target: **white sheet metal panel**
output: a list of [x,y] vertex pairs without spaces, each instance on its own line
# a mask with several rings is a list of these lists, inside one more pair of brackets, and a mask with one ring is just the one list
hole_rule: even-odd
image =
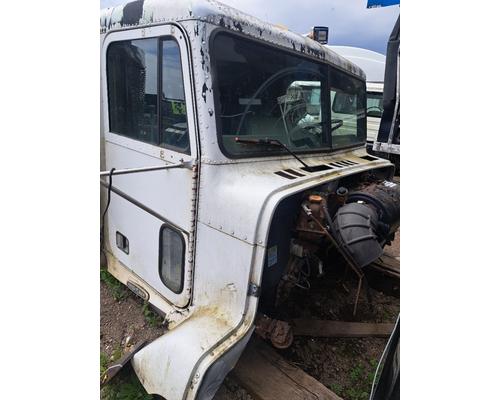
[[166,399],[179,400],[184,398],[184,394],[191,385],[193,370],[199,359],[220,339],[231,331],[232,327],[226,324],[224,320],[216,317],[208,311],[193,316],[175,329],[166,333],[141,350],[133,357],[132,364],[137,375],[148,393],[158,394]]
[[[251,328],[252,313],[245,319],[248,283],[251,273],[255,247],[200,223],[197,238],[197,262],[195,272],[193,294],[194,298],[190,317],[182,324],[147,346],[134,357],[133,366],[148,392],[159,394],[168,399],[182,399],[186,388],[190,388],[187,399],[194,398],[197,389],[206,370],[229,346],[233,344]],[[220,341],[239,327],[240,331],[225,343]],[[194,366],[202,359],[204,365],[197,370]],[[259,251],[259,257],[263,258],[263,251]]]
[[372,145],[374,141],[377,136],[380,125],[381,118],[373,117],[367,117],[367,143]]
[[[112,193],[111,201],[114,206],[109,209],[108,226],[108,233],[110,240],[110,248],[114,256],[131,271],[139,277],[173,304],[183,306],[188,303],[190,296],[190,290],[177,294],[169,290],[161,280],[159,272],[159,241],[160,229],[164,222],[132,204],[116,194]],[[116,246],[115,235],[117,231],[125,235],[129,241],[129,254],[125,253]],[[187,249],[188,239],[188,233],[182,232],[183,237]]]
[[[364,146],[358,150],[346,152],[340,154],[300,156],[308,165],[320,165],[342,160],[351,160],[357,163],[356,165],[334,168],[323,171],[309,173],[301,170],[301,164],[292,157],[284,157],[279,160],[260,159],[242,160],[237,164],[216,165],[212,164],[203,164],[200,182],[200,197],[198,215],[199,221],[215,229],[226,233],[247,243],[261,245],[265,243],[270,221],[261,221],[261,213],[270,206],[273,211],[276,204],[271,205],[267,203],[275,193],[288,194],[307,189],[335,179],[365,170],[391,165],[388,161],[381,159],[374,161],[369,161],[358,157],[366,154]],[[295,169],[305,176],[289,180],[274,173],[289,168]]]
[[215,229],[205,224],[198,224],[197,236],[196,257],[197,262],[194,277],[193,293],[195,307],[210,307],[216,309],[230,324],[235,325],[240,321],[245,308],[245,304],[247,297],[248,285],[254,253],[254,246]]

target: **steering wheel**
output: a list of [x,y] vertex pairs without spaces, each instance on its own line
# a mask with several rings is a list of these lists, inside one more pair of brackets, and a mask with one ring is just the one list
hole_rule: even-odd
[[333,119],[331,120],[332,126],[331,124],[331,129],[332,133],[334,131],[342,126],[343,126],[343,120],[341,119]]
[[372,107],[368,107],[366,111],[368,112],[368,111],[372,109],[376,109],[381,112],[383,112],[383,108],[382,108],[378,106],[370,106]]
[[313,69],[301,67],[289,67],[278,71],[271,76],[262,83],[252,95],[245,108],[240,119],[236,132],[237,135],[239,135],[242,128],[247,115],[252,104],[252,101],[256,99],[259,94],[266,88],[280,78],[289,74],[295,74],[299,72],[303,72],[307,73],[321,77],[322,75]]
[[322,131],[321,124],[312,124],[308,125],[298,125],[291,129],[288,133],[291,142],[295,143],[302,141],[307,141],[314,145],[315,143],[319,143],[321,137]]
[[[289,137],[292,142],[296,142],[302,140],[307,140],[311,142],[314,140],[319,143],[320,138],[323,132],[321,127],[324,123],[315,123],[317,124],[304,125],[302,126],[298,125],[288,132]],[[331,119],[331,133],[342,126],[343,126],[343,119]],[[313,135],[309,134],[313,132]]]

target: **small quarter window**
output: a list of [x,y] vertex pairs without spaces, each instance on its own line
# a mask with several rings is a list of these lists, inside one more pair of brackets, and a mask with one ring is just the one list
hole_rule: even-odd
[[185,245],[181,233],[174,230],[165,224],[160,231],[160,276],[163,283],[171,290],[175,293],[181,293],[183,288],[184,264]]
[[181,152],[189,154],[189,141],[186,106],[183,81],[181,60],[179,47],[176,41],[172,39],[166,39],[162,41],[162,85],[161,110],[160,145],[164,147],[172,147],[177,149]]

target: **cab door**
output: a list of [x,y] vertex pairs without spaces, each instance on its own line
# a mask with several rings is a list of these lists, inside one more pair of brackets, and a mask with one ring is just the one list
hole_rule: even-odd
[[101,73],[105,102],[103,109],[106,169],[124,169],[184,163],[184,167],[179,168],[122,175],[112,176],[112,190],[106,228],[108,249],[120,262],[136,276],[139,283],[154,291],[176,307],[185,307],[190,301],[192,266],[192,245],[195,225],[197,147],[190,70],[190,59],[183,32],[173,24],[153,27],[109,33],[104,39],[101,56]]

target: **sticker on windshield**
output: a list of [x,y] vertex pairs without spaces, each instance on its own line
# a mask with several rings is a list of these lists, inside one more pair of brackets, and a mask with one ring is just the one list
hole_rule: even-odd
[[277,253],[277,245],[274,246],[268,249],[267,254],[268,254],[267,261],[267,266],[270,267],[276,264],[278,260]]

